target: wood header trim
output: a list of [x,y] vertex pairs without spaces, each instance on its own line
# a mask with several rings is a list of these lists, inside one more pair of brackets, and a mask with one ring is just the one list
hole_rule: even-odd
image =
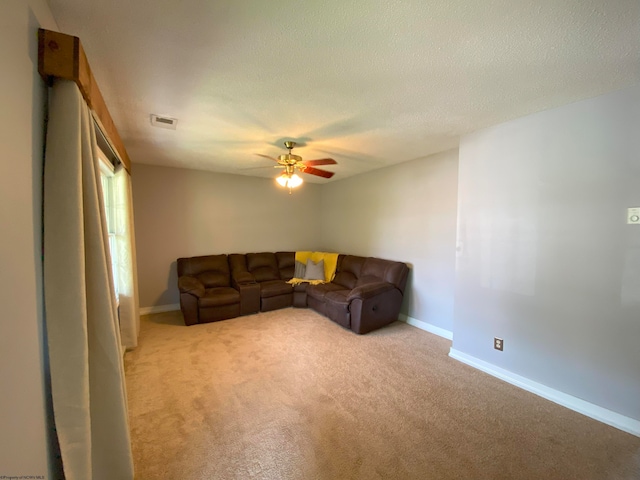
[[59,78],[74,81],[77,85],[88,105],[98,118],[105,134],[120,158],[127,171],[131,174],[131,162],[120,136],[105,103],[97,83],[91,70],[85,53],[78,37],[73,36],[49,30],[39,29],[38,36],[38,71],[47,84],[51,84],[53,78]]

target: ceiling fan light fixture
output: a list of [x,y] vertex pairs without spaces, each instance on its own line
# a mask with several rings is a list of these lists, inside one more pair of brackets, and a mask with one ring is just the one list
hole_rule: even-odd
[[292,174],[285,172],[283,174],[276,178],[277,183],[283,187],[291,189],[299,186],[303,183],[303,179],[298,175],[294,173]]
[[300,186],[303,183],[303,179],[301,177],[294,173],[289,180],[289,185],[293,188]]

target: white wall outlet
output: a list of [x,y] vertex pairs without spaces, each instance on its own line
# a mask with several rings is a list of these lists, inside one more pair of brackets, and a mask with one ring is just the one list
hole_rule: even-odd
[[639,224],[640,226],[640,207],[630,207],[629,209],[628,207],[627,219],[627,223],[630,224]]

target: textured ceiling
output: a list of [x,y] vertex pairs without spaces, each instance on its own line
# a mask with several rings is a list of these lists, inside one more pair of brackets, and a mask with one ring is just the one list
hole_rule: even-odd
[[[268,161],[254,154],[284,154],[283,140],[294,139],[306,145],[293,151],[307,159],[331,156],[340,164],[325,168],[336,171],[335,180],[385,166],[418,158],[457,146],[460,135],[503,121],[640,83],[640,2],[636,0],[527,0],[437,0],[300,1],[274,0],[218,1],[206,0],[48,0],[61,31],[80,37],[116,124],[133,162],[260,176],[274,176]],[[151,127],[150,113],[179,118],[176,131]]]

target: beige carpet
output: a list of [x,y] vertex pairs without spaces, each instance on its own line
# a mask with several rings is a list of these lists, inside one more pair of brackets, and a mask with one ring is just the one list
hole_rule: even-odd
[[563,479],[640,479],[640,439],[595,421],[498,380],[447,357],[450,342],[400,322],[360,337],[308,309],[286,309],[209,324],[185,327],[179,312],[143,316],[140,346],[125,356],[135,466],[138,480],[244,479]]

